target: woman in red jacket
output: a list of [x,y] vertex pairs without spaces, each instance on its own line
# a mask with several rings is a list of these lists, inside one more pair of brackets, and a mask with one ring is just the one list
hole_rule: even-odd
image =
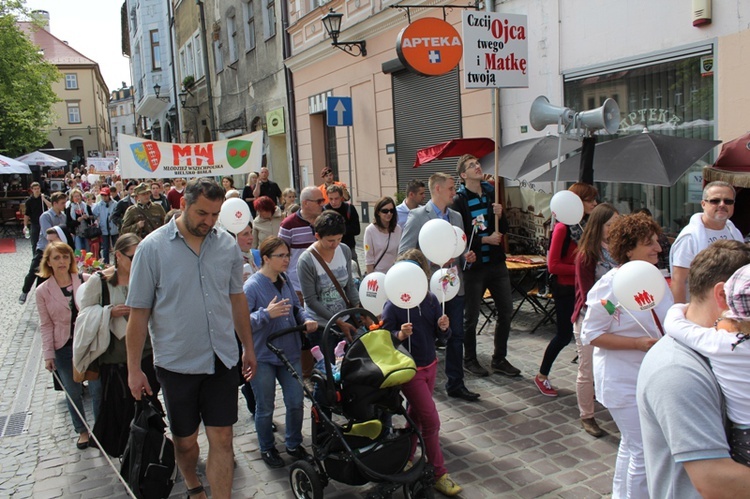
[[595,283],[607,272],[618,265],[609,253],[608,243],[609,227],[620,217],[614,206],[608,203],[602,203],[593,210],[579,243],[575,263],[575,304],[572,318],[578,356],[578,371],[576,383],[576,391],[582,426],[585,431],[595,437],[600,437],[603,433],[594,418],[594,385],[592,357],[594,347],[590,345],[583,346],[580,339],[581,326],[586,310],[586,301],[588,293]]
[[574,310],[575,298],[575,253],[588,216],[596,206],[598,193],[594,186],[579,182],[572,185],[568,190],[579,196],[583,202],[584,210],[584,216],[580,224],[568,226],[558,222],[553,229],[547,260],[548,270],[551,276],[550,283],[550,290],[555,300],[557,332],[546,348],[539,372],[533,381],[542,394],[552,397],[557,397],[557,392],[551,385],[548,378],[552,365],[561,350],[570,343],[573,337],[573,327],[571,319]]

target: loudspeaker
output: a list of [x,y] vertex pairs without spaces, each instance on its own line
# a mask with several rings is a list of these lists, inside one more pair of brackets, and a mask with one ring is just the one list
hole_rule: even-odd
[[620,114],[619,107],[613,99],[607,98],[602,106],[593,110],[577,113],[575,116],[575,128],[585,128],[589,130],[604,129],[611,135],[616,133],[619,127],[620,121]]
[[558,124],[560,118],[562,118],[562,124],[567,125],[572,122],[575,114],[572,110],[568,108],[551,105],[548,99],[544,96],[538,96],[531,105],[529,117],[531,126],[537,131],[540,131],[550,124]]

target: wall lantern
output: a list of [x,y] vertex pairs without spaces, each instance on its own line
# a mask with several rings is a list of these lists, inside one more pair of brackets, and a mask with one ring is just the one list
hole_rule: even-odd
[[343,14],[337,13],[331,8],[328,13],[322,18],[322,22],[327,34],[331,37],[333,46],[336,47],[353,56],[366,56],[366,41],[338,42]]

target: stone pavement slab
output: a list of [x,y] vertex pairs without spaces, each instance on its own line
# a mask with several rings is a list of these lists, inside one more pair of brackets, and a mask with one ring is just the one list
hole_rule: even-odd
[[[496,374],[480,379],[467,374],[467,387],[482,394],[481,401],[470,403],[447,397],[443,389],[444,375],[440,370],[435,396],[442,423],[441,440],[448,470],[464,489],[460,497],[469,498],[499,497],[518,498],[540,497],[591,498],[609,495],[619,435],[607,411],[599,406],[596,417],[607,434],[599,439],[592,438],[580,429],[575,393],[576,364],[570,362],[575,356],[574,344],[563,350],[552,368],[551,381],[561,395],[556,398],[543,397],[532,383],[545,349],[554,332],[553,326],[543,326],[533,334],[528,333],[539,318],[525,308],[514,321],[509,347],[509,360],[523,372],[515,379]],[[32,369],[34,384],[30,399],[27,431],[17,436],[0,438],[0,496],[16,498],[128,498],[114,471],[96,448],[80,451],[75,448],[75,437],[62,393],[53,391],[51,378],[40,361],[36,366],[27,366],[39,330],[33,291],[26,305],[17,305],[21,283],[31,257],[30,245],[19,239],[16,254],[0,254],[0,316],[4,322],[0,332],[0,382],[4,388],[0,396],[0,417],[14,410],[25,369]],[[235,451],[237,464],[233,490],[234,497],[290,497],[288,469],[269,470],[260,458],[252,422],[241,399],[239,421],[235,428]],[[354,487],[332,483],[325,490],[325,498],[362,497],[370,486]],[[479,361],[489,368],[492,345],[492,323],[478,338]],[[283,446],[284,417],[283,402],[279,396],[274,419],[279,426],[277,445]],[[201,432],[201,470],[205,474],[206,436]],[[181,481],[176,484],[170,497],[184,497],[185,487]],[[304,428],[305,446],[310,446],[309,424],[306,420]]]

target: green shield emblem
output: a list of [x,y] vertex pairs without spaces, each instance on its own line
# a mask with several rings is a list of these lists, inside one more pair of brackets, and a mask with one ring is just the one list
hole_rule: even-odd
[[228,141],[226,154],[228,163],[231,167],[236,169],[239,168],[245,164],[249,157],[253,142],[246,140],[232,140]]

